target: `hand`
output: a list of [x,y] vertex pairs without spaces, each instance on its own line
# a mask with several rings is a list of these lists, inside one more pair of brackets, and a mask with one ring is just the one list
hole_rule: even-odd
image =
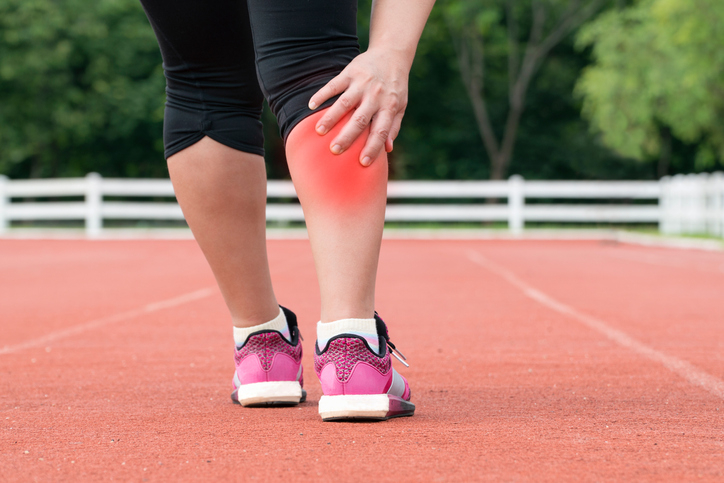
[[352,117],[330,144],[330,149],[333,154],[342,154],[370,125],[370,133],[359,159],[362,166],[369,166],[381,153],[383,148],[388,152],[392,152],[394,140],[398,135],[408,98],[408,79],[410,64],[392,50],[369,50],[359,55],[337,76],[310,98],[309,109],[315,109],[325,101],[338,94],[342,94],[320,119],[315,128],[320,135],[326,134],[350,111],[354,110]]

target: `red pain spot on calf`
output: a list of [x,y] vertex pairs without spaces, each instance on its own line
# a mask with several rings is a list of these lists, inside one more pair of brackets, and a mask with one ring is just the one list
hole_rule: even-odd
[[387,161],[386,154],[382,153],[371,166],[365,167],[360,164],[359,158],[368,136],[369,130],[365,131],[343,154],[335,155],[330,150],[330,145],[352,115],[350,114],[339,122],[328,134],[321,136],[315,130],[316,124],[323,114],[323,110],[306,118],[293,129],[287,141],[287,156],[290,170],[299,196],[302,201],[323,203],[328,207],[351,207],[379,197],[379,190],[385,189],[386,184],[380,180],[387,178]]

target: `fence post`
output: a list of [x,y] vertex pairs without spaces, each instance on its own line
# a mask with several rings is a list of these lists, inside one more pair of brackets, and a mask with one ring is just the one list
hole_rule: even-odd
[[668,234],[677,235],[684,233],[684,225],[683,221],[685,216],[684,209],[684,181],[685,179],[683,174],[677,174],[672,177],[669,196],[670,208],[670,223],[671,229]]
[[668,194],[668,190],[670,182],[670,176],[665,176],[659,179],[659,197],[658,199],[659,215],[658,229],[660,234],[668,234],[670,229],[669,223],[668,202],[669,204]]
[[692,176],[692,192],[693,210],[692,214],[694,218],[693,227],[693,233],[702,234],[707,234],[707,223],[708,207],[707,203],[708,199],[708,173],[700,173]]
[[102,198],[102,191],[101,187],[102,179],[101,175],[97,173],[88,173],[86,176],[86,193],[85,197],[86,211],[85,223],[86,235],[89,238],[94,238],[100,235],[103,223],[101,210]]
[[7,193],[8,178],[4,175],[0,174],[0,235],[5,233],[9,225],[9,221],[7,215],[7,206],[9,203],[10,198]]
[[674,226],[676,213],[675,211],[674,188],[674,181],[670,176],[666,176],[659,179],[660,191],[658,203],[659,205],[659,232],[662,234],[669,235],[674,234],[675,230]]
[[679,187],[680,204],[681,208],[680,217],[680,224],[681,228],[678,234],[693,234],[694,228],[697,217],[696,202],[696,184],[693,178],[696,174],[689,173],[681,176]]
[[707,235],[713,235],[716,231],[716,225],[715,227],[717,209],[715,195],[715,179],[713,174],[706,174],[704,180],[702,181],[703,199],[703,233]]
[[724,237],[724,172],[716,172],[711,175],[711,192],[712,210],[711,214],[712,218],[712,234],[720,237]]
[[521,234],[524,228],[524,212],[523,214],[525,200],[524,191],[524,180],[522,176],[518,175],[512,175],[508,181],[509,190],[508,203],[508,224],[510,232],[514,235],[518,235]]

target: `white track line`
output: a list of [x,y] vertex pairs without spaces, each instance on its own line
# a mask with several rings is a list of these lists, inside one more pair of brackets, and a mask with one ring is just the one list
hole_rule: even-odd
[[467,257],[474,263],[483,267],[498,275],[520,290],[528,297],[553,310],[571,318],[598,332],[614,342],[660,364],[689,382],[706,390],[724,400],[724,381],[697,368],[688,362],[660,352],[633,338],[621,331],[594,317],[582,313],[573,308],[558,301],[528,284],[519,278],[512,272],[488,259],[475,251],[470,250]]
[[217,292],[216,287],[209,287],[169,299],[151,303],[141,307],[125,312],[100,318],[47,334],[47,335],[21,343],[0,348],[0,355],[11,353],[34,347],[38,347],[53,341],[82,333],[109,324],[119,322],[157,311],[178,306],[207,297]]

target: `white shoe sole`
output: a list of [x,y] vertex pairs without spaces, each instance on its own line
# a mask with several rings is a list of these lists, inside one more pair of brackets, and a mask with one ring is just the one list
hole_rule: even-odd
[[303,402],[306,398],[306,392],[297,381],[275,381],[271,382],[263,382],[248,384],[243,384],[232,393],[231,397],[233,401],[243,406],[264,405],[291,405]]
[[319,403],[319,413],[324,421],[331,421],[355,419],[378,420],[384,420],[396,417],[413,416],[415,408],[414,404],[394,395],[382,394],[375,394],[371,395],[347,395],[321,396]]

